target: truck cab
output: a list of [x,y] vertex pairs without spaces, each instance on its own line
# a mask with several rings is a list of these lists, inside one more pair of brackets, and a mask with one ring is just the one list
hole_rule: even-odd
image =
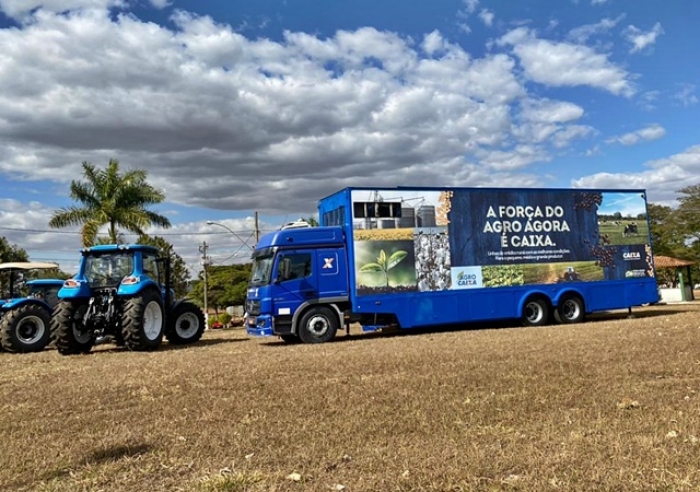
[[248,335],[259,336],[279,335],[285,341],[301,340],[307,343],[325,342],[333,338],[343,322],[344,314],[349,305],[348,278],[348,263],[342,228],[338,227],[289,228],[262,237],[253,254],[253,267],[246,300],[246,327]]

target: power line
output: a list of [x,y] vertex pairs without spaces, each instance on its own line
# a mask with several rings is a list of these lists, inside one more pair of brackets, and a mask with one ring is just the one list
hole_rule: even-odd
[[[222,231],[223,232],[180,232],[168,233],[156,232],[148,235],[167,236],[219,236],[230,235],[230,233]],[[61,231],[53,230],[31,229],[7,227],[0,227],[1,230],[21,232],[42,233],[60,234],[81,235],[81,231]],[[256,230],[240,230],[234,232],[242,234],[254,234]],[[130,232],[125,232],[121,235],[128,236],[139,236],[139,234]],[[277,229],[260,229],[260,232],[270,232],[277,231]]]

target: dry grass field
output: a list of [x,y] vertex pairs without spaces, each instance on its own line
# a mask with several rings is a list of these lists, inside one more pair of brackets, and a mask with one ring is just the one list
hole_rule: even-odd
[[643,307],[632,320],[621,312],[599,315],[580,325],[531,328],[496,327],[411,334],[355,334],[321,346],[284,345],[272,339],[246,339],[239,330],[208,332],[199,344],[178,350],[166,345],[155,353],[129,353],[105,344],[87,356],[63,357],[54,351],[24,355],[0,353],[0,491],[184,491],[193,492],[266,491],[700,491],[700,304]]

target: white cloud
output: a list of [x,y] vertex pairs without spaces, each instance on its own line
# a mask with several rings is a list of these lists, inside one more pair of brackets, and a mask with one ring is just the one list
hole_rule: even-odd
[[647,91],[640,94],[638,98],[637,103],[644,109],[648,111],[654,110],[656,107],[656,103],[658,100],[661,93],[660,91]]
[[472,14],[476,9],[480,1],[476,0],[463,0],[463,4],[465,5],[465,9],[464,9],[467,14]]
[[582,44],[586,42],[591,37],[604,34],[617,25],[626,15],[622,14],[614,19],[608,18],[604,18],[597,23],[580,26],[573,29],[568,33],[568,38],[577,43]]
[[658,36],[664,33],[664,31],[660,23],[657,22],[650,31],[646,32],[643,31],[633,25],[629,25],[626,29],[624,35],[628,42],[629,42],[633,45],[629,53],[634,53],[639,52],[652,45],[656,42]]
[[637,144],[646,141],[650,141],[659,139],[665,136],[666,132],[664,128],[657,124],[653,124],[641,129],[618,136],[613,137],[607,140],[606,143],[617,143],[628,146]]
[[584,109],[575,104],[564,101],[554,101],[546,99],[534,100],[530,99],[523,102],[523,117],[530,121],[552,123],[560,123],[567,122],[581,118],[584,113]]
[[[164,189],[170,202],[222,209],[313,212],[316,202],[308,199],[350,185],[441,184],[440,176],[453,175],[455,185],[478,185],[492,180],[491,161],[480,158],[519,137],[512,121],[516,102],[527,96],[516,75],[515,61],[503,52],[475,58],[436,31],[427,35],[420,46],[395,34],[368,28],[339,32],[327,38],[288,31],[280,42],[263,39],[252,40],[210,19],[182,12],[174,14],[175,30],[140,21],[132,15],[110,16],[106,11],[86,10],[62,15],[39,12],[32,23],[20,29],[0,30],[0,173],[13,179],[44,180],[65,184],[79,173],[79,164],[85,160],[101,165],[114,156],[125,166],[146,167],[154,184]],[[548,111],[580,111],[564,103]],[[526,155],[547,159],[546,149]],[[553,142],[542,134],[544,148]]]
[[[20,20],[24,19],[35,10],[40,9],[49,12],[63,12],[80,9],[97,9],[102,10],[115,7],[124,7],[127,5],[126,0],[0,0],[0,10],[9,17]],[[163,0],[152,0],[154,4],[163,3]]]
[[650,161],[643,165],[649,169],[636,173],[599,173],[572,180],[572,186],[588,188],[637,188],[649,190],[649,201],[672,203],[677,197],[677,191],[691,183],[695,182],[700,174],[700,145],[695,145],[680,153],[671,156],[667,158]]
[[677,84],[679,90],[672,96],[677,100],[684,106],[691,106],[698,103],[698,98],[696,94],[696,85],[687,83]]
[[479,14],[479,17],[486,26],[492,26],[495,16],[495,14],[491,11],[487,9],[482,9]]
[[573,43],[551,41],[537,38],[535,32],[527,28],[521,27],[511,31],[499,39],[498,44],[504,46],[511,46],[514,53],[520,60],[526,77],[535,82],[553,86],[589,86],[607,91],[617,95],[631,96],[635,91],[631,81],[632,76],[625,70],[611,62],[606,55],[599,53],[587,46]]
[[435,30],[425,36],[422,44],[422,48],[428,55],[432,55],[439,51],[442,51],[445,47],[445,41],[439,31]]
[[166,7],[171,5],[171,2],[168,0],[149,0],[152,5],[156,8],[158,9],[162,9]]

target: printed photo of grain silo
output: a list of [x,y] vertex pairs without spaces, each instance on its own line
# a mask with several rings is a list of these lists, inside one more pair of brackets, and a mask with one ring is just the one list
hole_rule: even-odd
[[[352,190],[353,212],[353,234],[356,255],[366,251],[370,248],[371,243],[392,241],[401,243],[401,251],[411,250],[409,255],[415,270],[415,288],[420,291],[448,290],[451,285],[449,240],[447,230],[447,214],[449,210],[449,197],[447,192],[432,191],[380,190]],[[357,270],[358,279],[367,277],[367,266],[364,271]],[[357,261],[356,265],[360,268],[362,262]]]

